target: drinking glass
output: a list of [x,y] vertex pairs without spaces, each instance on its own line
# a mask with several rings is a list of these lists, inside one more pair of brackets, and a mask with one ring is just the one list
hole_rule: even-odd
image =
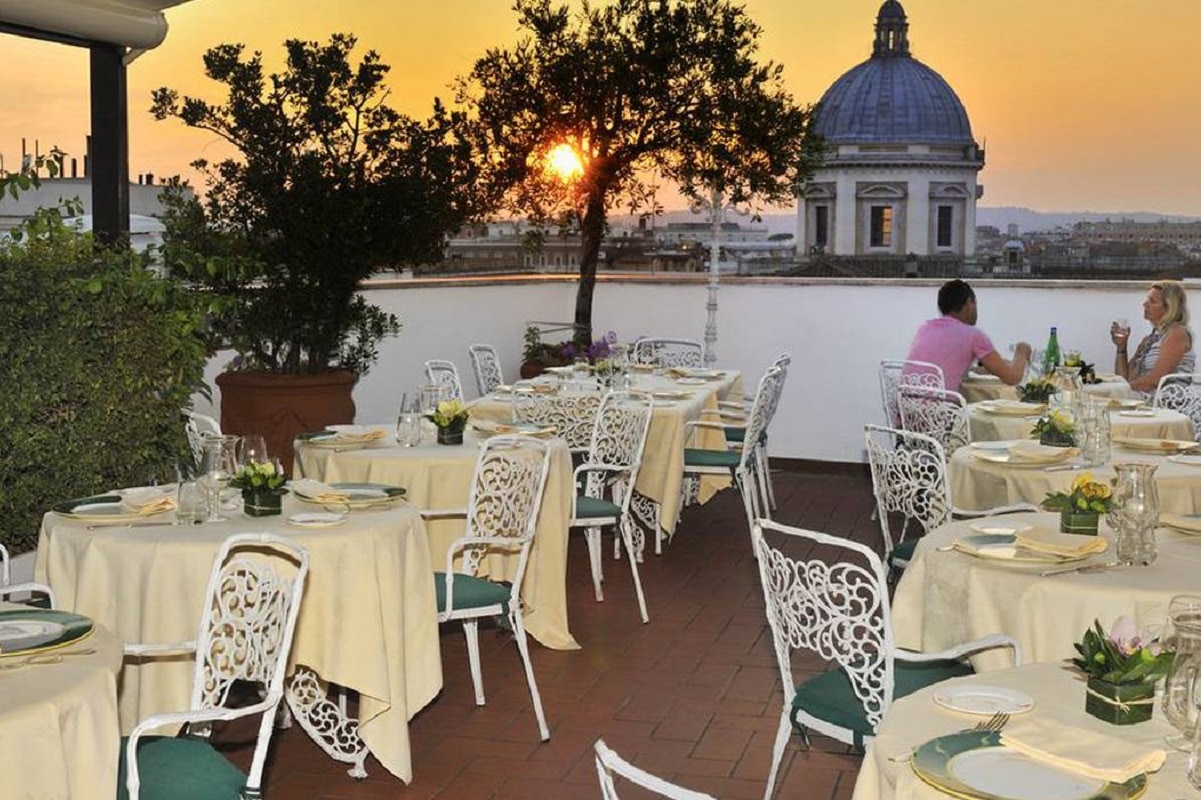
[[241,436],[240,463],[244,465],[251,462],[266,463],[271,463],[264,437],[259,434],[249,434]]
[[412,411],[402,411],[399,416],[397,425],[396,436],[397,444],[402,447],[414,447],[421,444],[422,434],[422,415]]
[[436,411],[440,402],[449,398],[449,392],[448,387],[434,384],[422,385],[419,390],[420,406],[420,412],[424,414],[431,415]]
[[191,480],[182,480],[177,484],[176,499],[176,518],[182,524],[195,524],[203,521],[206,515],[206,509],[207,503],[205,489],[200,482]]
[[1118,337],[1128,340],[1131,333],[1131,324],[1129,320],[1125,318],[1118,318],[1112,324],[1111,329]]

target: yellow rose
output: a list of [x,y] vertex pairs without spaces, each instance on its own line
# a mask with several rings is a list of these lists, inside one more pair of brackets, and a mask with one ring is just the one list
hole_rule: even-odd
[[1107,484],[1100,482],[1086,483],[1082,488],[1082,492],[1085,497],[1091,500],[1098,499],[1108,499],[1111,495],[1111,489]]
[[1083,490],[1085,486],[1094,482],[1093,476],[1091,472],[1083,472],[1073,482],[1071,488],[1072,492],[1081,491]]

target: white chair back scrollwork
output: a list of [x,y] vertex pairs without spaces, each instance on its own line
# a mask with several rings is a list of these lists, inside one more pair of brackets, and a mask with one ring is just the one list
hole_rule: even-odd
[[1193,424],[1195,438],[1201,442],[1201,373],[1173,373],[1162,377],[1158,383],[1153,402],[1153,406],[1177,411],[1189,417]]
[[[525,630],[521,591],[549,470],[550,450],[547,442],[524,436],[496,436],[485,441],[480,448],[468,501],[465,533],[448,547],[445,573],[435,573],[439,622],[461,620],[468,643],[468,653],[477,706],[485,703],[479,659],[478,624],[480,618],[507,616],[520,653],[542,741],[550,738],[529,655]],[[482,562],[491,555],[516,555],[518,560],[509,584],[496,583],[478,576]]]
[[[970,665],[960,661],[965,655],[993,647],[1009,647],[1020,662],[1018,646],[1011,638],[995,634],[939,653],[911,653],[897,648],[892,637],[891,613],[884,564],[871,548],[851,540],[757,519],[752,532],[768,620],[785,694],[775,741],[765,798],[772,797],[781,759],[795,724],[807,738],[808,728],[858,747],[872,738],[879,723],[900,691],[910,692],[949,678],[971,673]],[[793,650],[807,650],[827,662],[832,668],[797,685],[792,672]],[[830,710],[841,698],[849,707]]]
[[632,357],[635,364],[658,364],[668,368],[678,367],[689,368],[699,368],[703,366],[703,345],[698,341],[686,339],[658,337],[644,337],[634,342]]
[[[908,558],[894,559],[894,552],[906,538],[911,524],[921,528],[923,533],[948,522],[951,517],[952,505],[946,474],[946,460],[943,448],[937,440],[927,435],[869,424],[865,428],[865,437],[879,524],[883,542],[886,563],[904,567]],[[900,515],[900,529],[894,538],[892,529],[893,519],[892,515]]]
[[477,343],[469,346],[469,353],[480,396],[488,394],[498,386],[504,384],[503,376],[496,350],[490,345]]
[[632,573],[642,622],[649,621],[637,563],[643,550],[643,534],[630,512],[630,506],[641,465],[652,414],[652,404],[645,396],[622,392],[609,392],[603,399],[597,412],[585,461],[576,468],[571,526],[584,528],[589,552],[595,596],[598,602],[604,599],[602,585],[601,528],[610,525],[617,526],[618,540],[626,549]]
[[619,777],[658,796],[672,800],[715,800],[711,795],[695,792],[676,785],[636,767],[626,761],[606,745],[603,739],[598,739],[594,745],[596,766],[602,794],[602,800],[619,800],[614,778]]
[[557,436],[566,440],[572,452],[585,452],[590,446],[602,397],[598,392],[560,392],[554,393],[516,392],[513,401],[514,422],[555,427]]
[[964,397],[957,392],[902,383],[897,389],[897,400],[902,429],[927,435],[939,441],[946,455],[950,456],[960,447],[970,444],[971,438],[967,405]]
[[897,390],[902,384],[920,386],[936,389],[945,389],[945,376],[940,366],[929,362],[900,359],[880,361],[879,375],[884,416],[884,423],[895,428],[901,424],[897,395]]
[[445,387],[450,395],[445,399],[462,401],[464,397],[461,383],[458,371],[453,362],[446,360],[435,359],[426,361],[424,365],[429,383]]
[[[309,565],[308,551],[287,538],[265,533],[246,533],[229,536],[218,551],[208,583],[198,636],[194,643],[195,663],[189,711],[150,716],[137,724],[123,752],[127,773],[126,784],[131,800],[137,800],[143,790],[149,797],[164,796],[162,789],[176,778],[169,765],[182,766],[181,758],[194,756],[190,747],[186,756],[174,755],[179,738],[142,738],[150,731],[170,725],[189,724],[193,734],[206,732],[214,721],[227,721],[251,715],[261,715],[257,741],[246,783],[246,795],[258,795],[277,707],[283,695],[285,673]],[[191,648],[192,643],[126,644],[126,654],[144,659],[158,655],[177,657],[180,650]],[[227,706],[233,685],[244,682],[259,685],[262,698],[250,705]]]

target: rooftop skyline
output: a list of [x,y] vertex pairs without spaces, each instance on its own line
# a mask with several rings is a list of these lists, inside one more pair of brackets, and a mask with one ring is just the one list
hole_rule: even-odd
[[[986,149],[983,206],[1012,205],[1059,211],[1143,211],[1201,216],[1201,109],[1191,98],[1201,83],[1201,65],[1190,47],[1201,24],[1201,4],[1193,0],[1162,0],[1136,6],[1122,0],[1056,3],[1039,0],[1010,0],[1006,3],[954,0],[902,0],[909,18],[912,55],[940,73],[956,91],[968,111],[974,136]],[[435,96],[452,101],[451,83],[490,47],[511,45],[518,37],[515,15],[506,0],[450,0],[414,8],[388,0],[357,0],[339,5],[309,0],[194,0],[167,11],[170,31],[164,44],[134,61],[128,69],[131,173],[182,174],[197,182],[187,163],[199,157],[216,159],[230,152],[216,137],[173,121],[155,122],[148,113],[151,90],[162,85],[218,101],[220,87],[202,76],[201,54],[219,43],[240,42],[263,52],[268,68],[279,67],[285,38],[324,40],[333,32],[355,33],[362,51],[375,48],[390,67],[391,105],[418,118],[427,115]],[[846,0],[836,6],[792,0],[744,0],[747,11],[764,28],[760,57],[783,64],[786,83],[798,103],[813,104],[840,75],[869,56],[878,0]],[[55,144],[82,161],[88,118],[87,51],[5,35],[10,64],[21,65],[0,77],[10,113],[0,120],[0,150],[12,166],[24,137],[47,150]]]

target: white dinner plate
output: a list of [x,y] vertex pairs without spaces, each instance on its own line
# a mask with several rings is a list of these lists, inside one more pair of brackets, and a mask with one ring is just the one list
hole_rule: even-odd
[[1131,409],[1117,412],[1119,416],[1128,417],[1136,417],[1147,418],[1157,416],[1157,412],[1150,409]]
[[65,626],[56,622],[45,620],[28,619],[0,622],[0,643],[7,643],[37,637],[52,637],[61,634]]
[[985,441],[981,442],[975,442],[971,443],[971,447],[975,449],[993,452],[1008,452],[1010,447],[1010,443],[1006,441]]
[[681,385],[706,385],[707,381],[701,378],[685,377],[675,378],[675,382]]
[[1030,530],[1032,526],[1028,524],[1016,523],[1010,523],[994,521],[988,522],[983,521],[973,523],[969,526],[972,530],[982,534],[1010,536],[1016,536],[1016,534]]
[[1201,466],[1201,455],[1176,454],[1178,455],[1167,456],[1167,460],[1174,463],[1190,466]]
[[338,513],[314,512],[310,513],[301,513],[292,515],[287,518],[287,523],[298,527],[315,528],[333,527],[344,523],[348,517],[344,514]]
[[997,686],[956,684],[942,687],[934,692],[933,698],[936,703],[946,708],[964,713],[990,716],[995,713],[1018,714],[1031,710],[1034,705],[1033,699],[1025,693],[1015,689]]

